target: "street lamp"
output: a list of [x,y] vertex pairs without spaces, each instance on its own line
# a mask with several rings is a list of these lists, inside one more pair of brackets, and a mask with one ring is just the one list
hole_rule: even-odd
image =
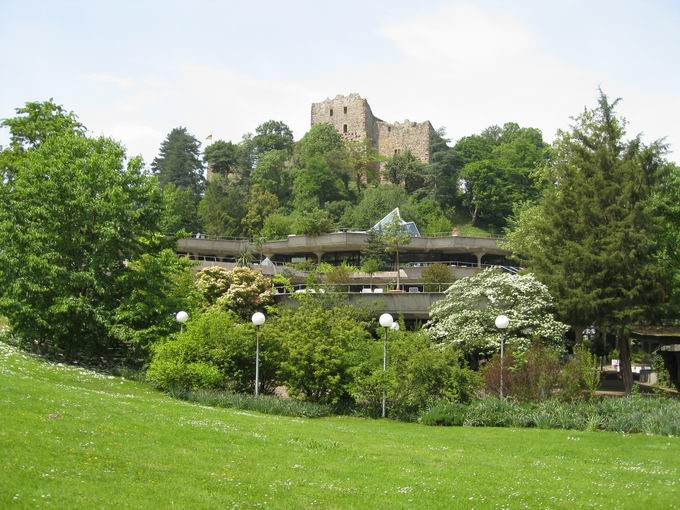
[[[383,313],[379,318],[379,322],[382,327],[385,328],[384,344],[383,355],[383,372],[386,373],[387,365],[387,341],[388,329],[393,329],[393,327],[396,323],[394,321],[392,316],[388,313]],[[385,418],[386,414],[386,392],[383,387],[382,400],[382,417]],[[398,323],[397,326],[398,329]]]
[[183,332],[184,323],[188,320],[189,316],[187,312],[183,311],[179,311],[176,315],[175,317],[176,321],[180,324],[181,332]]
[[498,315],[495,320],[495,325],[500,331],[500,398],[504,398],[504,384],[503,380],[504,364],[504,337],[503,330],[507,329],[509,325],[509,320],[507,316],[503,315]]
[[259,331],[260,327],[265,323],[266,318],[264,314],[260,312],[257,312],[252,315],[252,322],[256,327],[256,356],[255,379],[255,396],[257,397],[259,394]]
[[396,332],[399,331],[400,327],[399,323],[394,321],[390,328],[391,329]]

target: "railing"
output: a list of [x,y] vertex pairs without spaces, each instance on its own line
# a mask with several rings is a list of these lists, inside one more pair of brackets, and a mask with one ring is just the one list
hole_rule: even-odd
[[476,267],[489,268],[497,267],[512,273],[516,274],[523,269],[520,267],[501,264],[492,264],[486,263],[478,264],[477,262],[463,261],[431,261],[429,262],[412,262],[406,263],[403,267],[413,268],[426,267],[437,264],[441,264],[453,267],[463,267],[478,268]]
[[[256,239],[249,237],[227,236],[217,236],[200,233],[195,233],[180,239],[195,240],[226,241],[242,241],[254,244],[260,241],[261,243],[287,241],[288,237],[275,239]],[[442,233],[421,234],[419,238],[446,238],[451,237],[464,238],[481,239],[504,240],[503,236],[488,235],[484,236],[458,235],[454,235],[450,232],[440,232]],[[367,234],[367,231],[353,230],[349,229],[325,233],[320,235],[349,233],[356,234]],[[174,237],[174,234],[164,234],[168,237]]]
[[277,285],[275,288],[275,295],[310,294],[353,294],[370,295],[393,294],[417,294],[428,293],[443,294],[453,283],[429,283],[419,282],[417,283],[406,283],[400,286],[400,289],[396,289],[394,285],[377,284],[375,285],[365,284],[367,285],[350,283],[346,284],[321,284],[315,285],[299,284],[284,286]]

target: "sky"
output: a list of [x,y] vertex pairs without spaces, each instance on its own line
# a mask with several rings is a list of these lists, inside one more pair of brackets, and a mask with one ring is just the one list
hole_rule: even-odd
[[[207,136],[236,142],[270,118],[288,123],[298,140],[309,128],[311,103],[355,91],[368,100],[375,115],[389,122],[430,120],[436,128],[444,127],[451,141],[506,121],[541,129],[546,140],[553,141],[558,129],[568,129],[573,116],[596,104],[599,86],[611,97],[622,99],[617,111],[628,120],[628,134],[642,133],[646,143],[664,137],[671,149],[670,159],[680,162],[680,1],[573,0],[471,1],[440,0],[248,1],[174,0],[60,1],[0,0],[0,118],[11,116],[24,102],[51,99],[76,113],[93,135],[108,135],[124,143],[130,156],[140,154],[150,163],[164,138],[173,127],[184,126],[205,145]],[[7,144],[8,132],[1,130],[0,145]]]

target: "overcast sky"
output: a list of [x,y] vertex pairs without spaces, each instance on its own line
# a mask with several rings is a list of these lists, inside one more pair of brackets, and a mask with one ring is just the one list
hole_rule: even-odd
[[[599,85],[611,96],[623,98],[619,111],[629,120],[629,133],[643,132],[646,142],[663,136],[678,151],[670,157],[680,162],[680,1],[525,0],[521,1],[299,1],[58,1],[0,0],[0,118],[5,118],[26,101],[52,99],[75,112],[94,134],[106,134],[122,141],[131,154],[141,154],[150,163],[164,137],[173,127],[184,126],[203,142],[207,136],[235,141],[267,119],[284,120],[298,139],[309,129],[310,103],[354,91],[368,99],[375,115],[387,121],[430,120],[436,128],[444,125],[453,140],[495,124],[511,121],[542,129],[545,139],[552,140],[557,129],[569,127],[569,118],[595,102]],[[7,142],[6,130],[0,131],[0,145]]]

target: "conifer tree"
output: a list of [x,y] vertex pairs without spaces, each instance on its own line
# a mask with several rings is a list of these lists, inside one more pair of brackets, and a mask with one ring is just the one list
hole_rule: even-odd
[[161,145],[159,154],[153,161],[151,166],[154,172],[158,175],[161,186],[168,184],[173,184],[179,187],[191,189],[197,198],[202,194],[204,185],[203,166],[200,156],[200,142],[183,127],[178,127],[171,131]]
[[666,165],[663,159],[666,147],[658,141],[646,147],[638,136],[625,141],[625,121],[616,116],[615,110],[618,100],[611,102],[601,91],[597,108],[581,113],[569,132],[559,132],[555,147],[555,159],[550,171],[552,186],[547,189],[536,214],[527,215],[528,221],[520,219],[515,239],[528,236],[535,241],[528,244],[510,242],[510,247],[550,290],[556,298],[562,319],[573,326],[578,342],[584,328],[593,325],[617,335],[626,391],[630,392],[632,385],[630,361],[630,330],[632,325],[643,319],[653,305],[663,298],[663,272],[657,257],[660,220],[652,212],[652,198],[660,185]]

